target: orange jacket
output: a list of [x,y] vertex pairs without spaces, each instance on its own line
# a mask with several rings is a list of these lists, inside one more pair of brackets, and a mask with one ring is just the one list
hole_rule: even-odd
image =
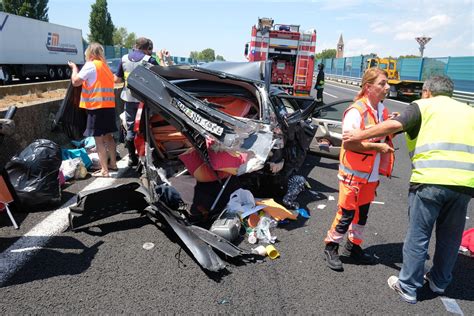
[[[338,178],[350,184],[352,182],[367,183],[371,173],[372,173],[377,152],[376,150],[360,152],[345,150],[342,145],[340,155],[340,161]],[[368,110],[367,99],[363,98],[358,100],[353,104],[344,112],[344,116],[350,109],[354,108],[358,110],[362,119],[359,129],[364,129],[369,127],[378,123],[378,118],[373,115],[372,111]],[[382,175],[390,177],[393,168],[394,160],[394,153],[381,153],[380,163],[378,172]],[[367,140],[363,142],[379,142],[385,138],[385,142],[393,148],[392,136],[386,136],[388,137],[375,138]],[[388,120],[388,112],[385,107],[382,115],[383,121]]]
[[80,106],[82,108],[90,109],[111,108],[115,108],[114,80],[113,75],[106,63],[102,61],[98,60],[94,60],[93,62],[96,68],[97,76],[96,81],[90,86],[88,86],[86,81],[83,82],[81,95]]

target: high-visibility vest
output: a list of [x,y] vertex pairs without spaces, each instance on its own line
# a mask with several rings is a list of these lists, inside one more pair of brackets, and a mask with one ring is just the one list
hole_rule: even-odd
[[127,102],[138,102],[140,101],[133,97],[130,91],[127,86],[127,80],[130,73],[139,65],[145,65],[150,60],[151,56],[147,55],[143,55],[145,56],[139,61],[132,61],[129,59],[129,55],[128,54],[123,56],[121,62],[122,62],[122,66],[124,73],[124,78],[125,84],[123,89],[121,93],[121,99]]
[[94,60],[93,62],[96,68],[96,72],[97,76],[96,81],[90,86],[88,86],[87,81],[83,81],[80,103],[80,107],[88,109],[113,108],[115,107],[114,80],[113,75],[106,63],[102,61],[98,60]]
[[[378,152],[374,150],[370,151],[358,152],[346,150],[341,146],[338,178],[342,181],[349,183],[367,183],[371,174],[372,174],[376,157]],[[362,118],[359,128],[363,130],[378,123],[378,119],[368,107],[366,97],[358,100],[353,104],[344,112],[344,116],[350,109],[354,108],[358,110]],[[394,163],[394,156],[393,151],[389,153],[381,153],[378,174],[386,176],[390,178]],[[389,146],[393,147],[392,140],[392,136],[387,136],[365,140],[362,142],[379,142],[385,139],[385,141]],[[387,120],[389,115],[387,110],[385,107],[382,113],[383,121]]]
[[416,183],[451,185],[474,187],[474,108],[446,96],[438,96],[416,101],[421,113],[421,124],[419,132],[415,139],[410,139],[409,134],[406,135],[408,151],[412,161],[412,173],[410,181]]

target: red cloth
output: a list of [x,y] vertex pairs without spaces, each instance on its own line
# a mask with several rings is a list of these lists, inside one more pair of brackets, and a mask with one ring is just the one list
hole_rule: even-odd
[[462,240],[461,245],[462,246],[470,250],[471,253],[474,254],[474,228],[472,228],[465,231],[464,231]]

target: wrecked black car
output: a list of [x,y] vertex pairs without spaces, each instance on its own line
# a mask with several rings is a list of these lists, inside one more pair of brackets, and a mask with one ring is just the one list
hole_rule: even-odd
[[[291,96],[265,82],[265,70],[269,71],[269,63],[225,63],[163,67],[150,65],[136,68],[127,78],[128,86],[136,98],[142,101],[137,115],[136,126],[139,130],[135,140],[135,145],[143,167],[143,186],[117,187],[114,196],[122,196],[119,192],[132,191],[137,193],[122,194],[129,201],[138,199],[136,203],[151,219],[166,223],[171,227],[202,267],[211,271],[219,271],[226,266],[213,249],[231,258],[251,254],[205,229],[224,210],[232,192],[240,188],[272,196],[287,197],[285,205],[293,209],[291,191],[287,183],[292,183],[305,159],[307,150],[317,130],[310,119],[316,105],[312,98]],[[103,215],[97,214],[84,220],[86,213],[87,196],[80,196],[76,207],[71,209],[71,226],[77,226],[121,211],[115,210]],[[130,208],[129,202],[124,208]]]

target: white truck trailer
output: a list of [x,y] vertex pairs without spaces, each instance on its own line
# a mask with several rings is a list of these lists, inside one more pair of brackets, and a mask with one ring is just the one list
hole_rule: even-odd
[[84,53],[82,37],[82,30],[55,24],[15,15],[0,11],[0,83],[9,84],[12,80],[13,76],[20,79],[40,77],[45,77],[53,80],[66,78],[70,77],[70,69],[67,65],[68,59],[79,65],[84,64]]

